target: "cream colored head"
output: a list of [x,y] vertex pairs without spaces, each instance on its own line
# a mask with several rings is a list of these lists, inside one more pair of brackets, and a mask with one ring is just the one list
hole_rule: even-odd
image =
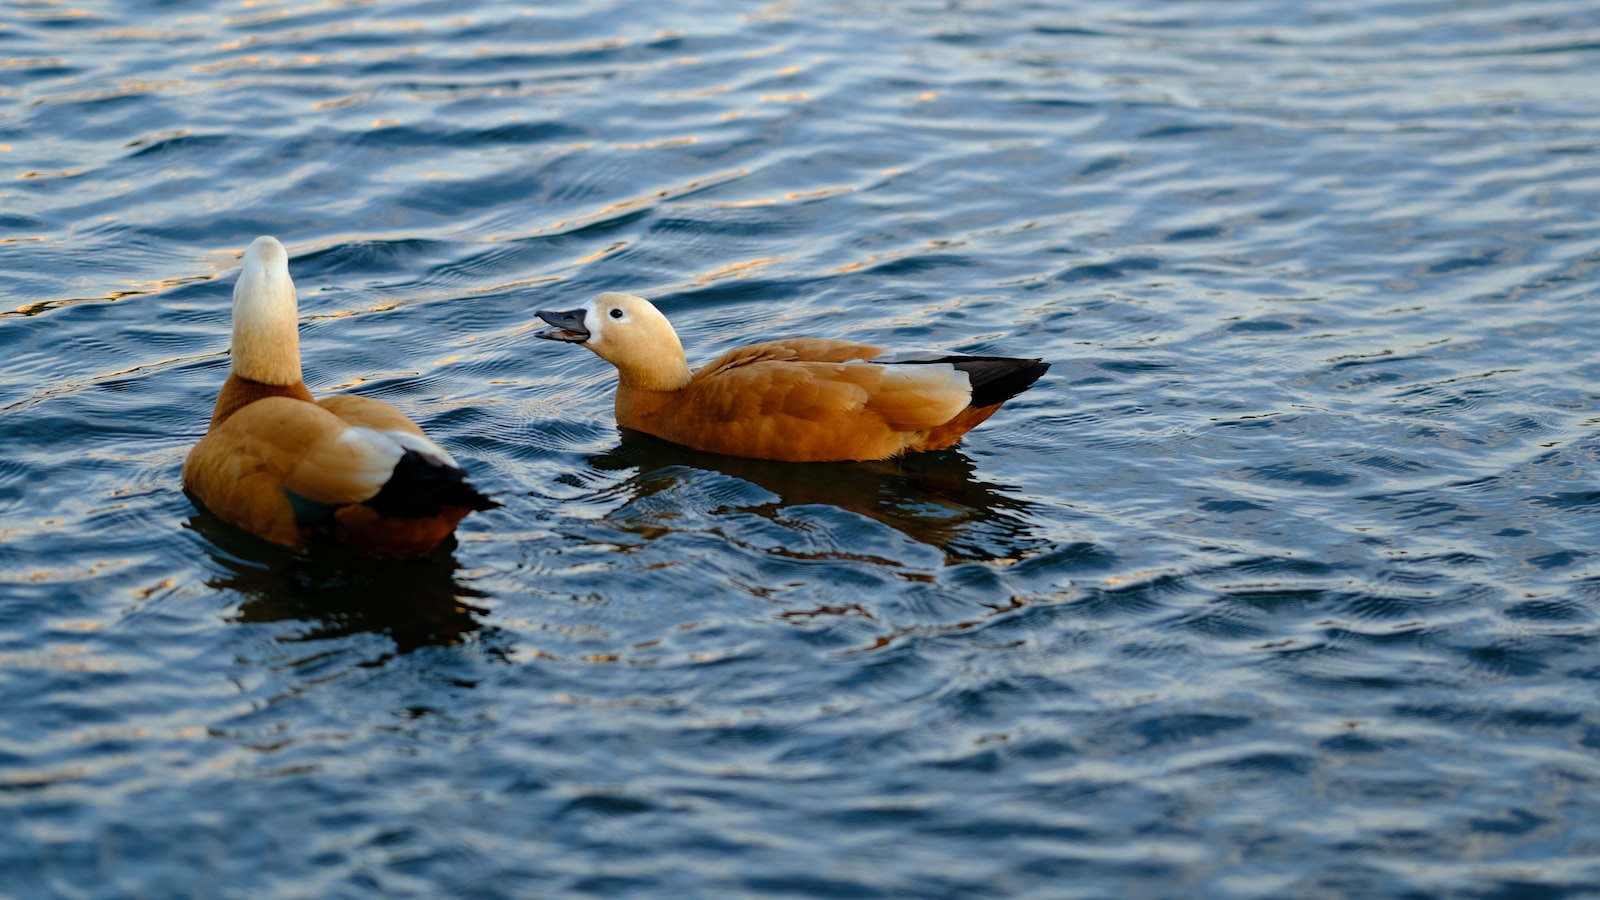
[[540,337],[582,344],[617,367],[621,383],[644,390],[678,390],[689,383],[691,376],[679,338],[667,319],[653,304],[641,297],[615,292],[601,293],[579,308],[563,312],[539,311],[537,315],[555,328],[539,333]]
[[238,376],[267,384],[287,385],[299,382],[302,376],[298,343],[298,323],[296,291],[289,274],[286,249],[275,237],[261,235],[246,250],[243,268],[234,287],[233,306],[232,369]]

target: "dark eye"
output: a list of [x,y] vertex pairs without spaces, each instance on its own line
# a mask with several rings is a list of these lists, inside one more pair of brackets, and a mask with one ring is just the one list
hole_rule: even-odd
[[621,319],[623,316],[623,311],[619,308],[612,308],[610,311],[610,316],[614,319]]

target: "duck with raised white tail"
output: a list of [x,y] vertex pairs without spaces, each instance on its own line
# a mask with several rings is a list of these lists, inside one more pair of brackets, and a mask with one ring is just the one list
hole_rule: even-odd
[[218,397],[207,433],[188,455],[182,473],[183,486],[213,514],[266,540],[290,546],[323,532],[358,551],[376,556],[412,556],[431,552],[470,512],[500,505],[471,486],[454,458],[397,409],[381,401],[344,394],[315,400],[303,383],[299,351],[297,299],[284,246],[272,236],[261,236],[249,246],[233,295],[232,370]]

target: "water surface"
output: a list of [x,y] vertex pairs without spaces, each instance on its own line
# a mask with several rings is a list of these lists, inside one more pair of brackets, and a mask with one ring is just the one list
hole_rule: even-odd
[[[1596,272],[1600,265],[1600,13],[1586,3],[919,3],[129,2],[9,2],[0,28],[0,894],[19,897],[252,896],[1553,896],[1600,890],[1600,503]],[[416,418],[506,505],[469,519],[435,558],[396,565],[270,547],[220,524],[182,495],[178,473],[227,371],[228,299],[244,246],[264,232],[283,239],[299,286],[307,384],[385,398]],[[615,430],[609,367],[586,351],[535,340],[533,309],[573,306],[602,289],[646,294],[674,319],[695,363],[746,341],[793,333],[1051,360],[1048,376],[953,450],[885,464],[796,466],[708,457]]]

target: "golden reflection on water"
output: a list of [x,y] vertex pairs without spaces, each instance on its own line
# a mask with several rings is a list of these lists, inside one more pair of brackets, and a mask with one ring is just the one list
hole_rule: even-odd
[[113,302],[129,297],[157,294],[172,288],[192,283],[212,280],[219,276],[215,274],[179,276],[145,281],[123,280],[128,289],[110,291],[103,295],[87,297],[53,298],[25,304],[8,313],[0,312],[0,318],[7,315],[30,316],[68,305],[89,302]]
[[746,278],[758,270],[779,261],[782,257],[766,257],[730,263],[712,271],[696,275],[692,282],[696,286],[704,286],[726,278]]
[[12,57],[10,58],[0,59],[0,68],[40,68],[63,67],[69,64],[65,57],[42,57],[24,58]]
[[[579,266],[584,265],[613,254],[628,246],[628,241],[617,241],[606,247],[602,248],[592,253],[574,260],[573,265]],[[544,279],[548,281],[553,279]]]
[[93,653],[86,646],[79,644],[51,643],[30,650],[0,653],[0,668],[8,670],[48,670],[90,672],[109,672],[122,670],[123,666],[110,657]]
[[699,142],[699,137],[692,135],[658,139],[638,142],[613,143],[613,148],[621,150],[641,150],[671,148],[693,145]]
[[52,21],[68,19],[76,19],[97,18],[96,14],[86,9],[62,7],[52,3],[42,8],[32,9],[24,7],[17,11],[18,17],[25,20]]
[[707,204],[715,208],[748,208],[774,206],[786,202],[801,202],[817,200],[857,191],[855,185],[843,184],[803,191],[789,191],[778,197],[766,197],[732,201],[712,201]]
[[[37,393],[0,408],[0,411],[10,411],[31,406],[49,399],[75,394],[88,387],[111,379],[160,371],[176,365],[225,356],[227,351],[210,352],[169,358],[150,363],[144,363],[120,370],[79,378],[65,379]],[[4,535],[5,531],[0,531],[0,536]]]
[[[748,168],[735,168],[609,203],[596,210],[539,227],[516,237],[555,233],[575,227],[609,220],[629,212],[648,208],[663,201],[675,199],[687,194],[733,181],[748,174]],[[492,236],[488,240],[506,240],[506,236]]]
[[25,180],[45,178],[68,178],[75,177],[89,171],[89,167],[79,167],[54,170],[29,170],[15,176],[20,180]]

